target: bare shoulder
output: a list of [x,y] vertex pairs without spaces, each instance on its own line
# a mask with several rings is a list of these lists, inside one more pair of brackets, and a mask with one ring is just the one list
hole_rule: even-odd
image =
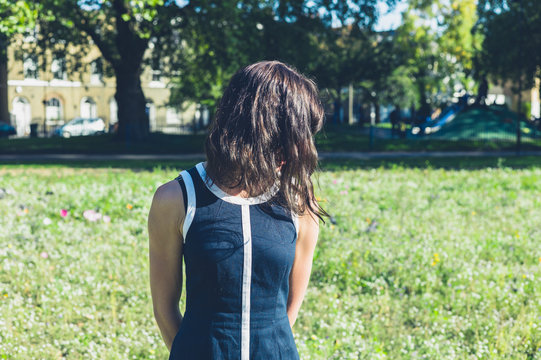
[[152,204],[149,216],[149,220],[153,218],[160,218],[162,221],[166,219],[177,222],[178,223],[182,221],[184,216],[184,201],[182,191],[177,181],[178,180],[172,180],[159,186],[156,190],[153,197]]
[[314,246],[317,241],[319,232],[319,217],[311,211],[307,210],[302,214],[300,214],[298,218],[299,228],[299,241],[307,246],[311,247]]
[[319,226],[319,217],[315,214],[309,211],[307,211],[304,213],[299,215],[299,221],[309,226]]
[[169,206],[178,206],[180,201],[182,205],[183,199],[182,192],[180,186],[176,180],[172,180],[159,186],[154,193],[153,202],[157,202],[161,205],[166,207]]

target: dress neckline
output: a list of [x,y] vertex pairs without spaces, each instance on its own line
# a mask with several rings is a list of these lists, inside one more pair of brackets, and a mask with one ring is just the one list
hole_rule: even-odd
[[268,201],[275,195],[278,190],[278,186],[274,185],[270,190],[265,193],[255,197],[243,197],[231,195],[222,190],[217,184],[213,182],[207,174],[204,162],[199,162],[196,166],[197,171],[203,182],[208,189],[218,198],[227,202],[239,205],[254,205],[263,203]]

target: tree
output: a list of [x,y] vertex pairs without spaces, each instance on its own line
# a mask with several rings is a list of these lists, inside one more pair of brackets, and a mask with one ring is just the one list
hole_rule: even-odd
[[[219,1],[206,0],[190,2],[183,6],[172,0],[81,0],[75,9],[69,0],[41,0],[40,38],[46,47],[65,54],[65,44],[81,47],[88,46],[90,41],[97,45],[103,57],[113,69],[117,82],[116,96],[119,112],[119,134],[121,138],[143,138],[148,132],[148,120],[144,110],[145,102],[139,79],[145,52],[152,45],[152,61],[173,78],[172,101],[190,100],[204,104],[213,109],[227,81],[238,68],[250,62],[265,59],[279,59],[295,65],[302,71],[310,72],[314,67],[316,42],[312,39],[315,28],[322,25],[329,29],[334,18],[353,19],[358,23],[373,24],[376,0],[338,1],[326,1],[282,0],[278,1],[258,0],[236,1],[229,0]],[[325,9],[324,15],[320,15],[320,9]]]
[[[409,90],[399,87],[406,84],[406,79],[397,78],[402,75],[408,76],[404,72],[405,56],[396,39],[393,31],[380,33],[374,34],[372,43],[369,46],[368,50],[365,50],[366,56],[363,65],[364,72],[359,76],[356,85],[362,89],[365,99],[368,99],[375,109],[375,120],[377,124],[381,121],[380,114],[380,105],[385,104],[401,105],[408,100],[404,98]],[[400,93],[402,96],[400,98],[394,97]]]
[[7,77],[8,73],[8,61],[7,50],[13,35],[17,33],[24,32],[28,27],[32,27],[35,17],[35,13],[30,4],[24,1],[0,0],[0,122],[10,123],[10,118],[8,108],[8,81]]
[[149,46],[153,46],[153,59],[159,58],[162,49],[161,44],[167,44],[171,47],[181,47],[179,32],[185,11],[194,5],[189,4],[180,8],[174,0],[139,0],[135,1],[119,0],[79,0],[76,7],[72,0],[40,0],[39,34],[41,43],[49,46],[40,46],[41,49],[52,49],[70,57],[75,68],[80,67],[79,54],[71,54],[66,50],[69,46],[84,49],[94,44],[98,47],[103,58],[112,69],[116,79],[116,92],[115,96],[118,106],[118,137],[123,140],[137,140],[145,138],[149,132],[149,120],[145,110],[146,100],[142,90],[140,77],[145,59],[145,54]]
[[333,104],[333,121],[341,123],[341,116],[342,98],[341,100],[342,89],[352,83],[358,84],[363,78],[369,68],[370,56],[373,52],[373,45],[369,38],[371,34],[361,34],[361,30],[355,26],[348,26],[328,30],[320,36],[319,55],[317,61],[312,69],[312,72],[318,80],[319,85],[326,90]]
[[419,101],[417,105],[421,119],[426,118],[431,112],[431,104],[435,102],[436,95],[441,81],[441,76],[438,70],[438,59],[439,55],[436,36],[431,30],[430,25],[424,24],[420,21],[418,16],[410,11],[405,17],[403,24],[397,29],[396,34],[398,46],[403,50],[405,61],[405,67],[406,71],[414,80],[418,95],[417,97]]
[[[535,83],[535,77],[540,78],[541,58],[541,5],[540,1],[522,0],[496,0],[492,1],[484,0],[479,3],[478,9],[479,13],[479,22],[476,28],[484,38],[478,57],[478,61],[486,73],[495,81],[509,81],[513,84],[512,89],[519,97],[519,104],[521,100],[521,95],[524,90],[532,88]],[[519,111],[523,110],[519,107]]]
[[536,76],[540,78],[541,58],[541,2],[532,0],[481,0],[478,7],[480,22],[479,28],[484,36],[483,46],[478,60],[492,78],[504,81],[510,80],[513,92],[518,95],[518,105],[517,110],[520,114],[516,122],[516,137],[517,153],[521,149],[521,131],[520,122],[523,114],[522,92],[534,86]]
[[270,1],[255,0],[247,1],[226,1],[222,2],[202,1],[187,14],[183,29],[185,45],[185,51],[177,57],[172,70],[178,70],[173,89],[173,101],[190,100],[206,105],[212,109],[216,104],[229,78],[240,67],[259,60],[281,60],[316,78],[320,87],[328,89],[337,105],[341,89],[357,79],[366,68],[363,64],[367,57],[366,45],[370,44],[368,31],[376,20],[375,0],[341,1],[316,1],[292,0]]
[[246,1],[235,1],[228,0],[217,3],[201,1],[186,14],[183,30],[184,51],[176,53],[174,61],[170,63],[169,73],[172,79],[172,103],[178,103],[182,100],[187,100],[205,105],[212,114],[230,77],[241,67],[260,60],[280,60],[292,65],[303,72],[309,72],[311,63],[317,56],[316,42],[312,39],[314,31],[321,22],[310,12],[298,7],[300,1],[290,1],[288,7],[285,1],[279,3],[258,0]]
[[476,50],[480,45],[482,40],[482,36],[473,30],[478,19],[476,5],[476,0],[455,0],[451,2],[441,2],[439,11],[441,19],[438,23],[441,34],[438,39],[438,44],[441,51],[446,57],[446,61],[442,62],[443,67],[441,71],[449,73],[449,78],[445,81],[449,92],[454,91],[459,88],[468,92],[473,92],[478,82],[482,80],[482,69],[474,68],[474,59],[476,55]]
[[406,58],[401,74],[415,81],[417,92],[417,100],[421,121],[431,113],[432,106],[439,106],[448,103],[455,95],[457,91],[473,92],[476,84],[476,80],[473,66],[474,62],[476,44],[480,43],[480,35],[471,32],[477,18],[475,0],[411,0],[407,11],[403,15],[403,23],[396,31],[396,37],[399,47]]
[[[348,85],[357,86],[361,86],[373,101],[378,99],[369,94],[378,94],[372,90],[367,88],[384,82],[391,72],[387,66],[392,55],[384,50],[388,48],[387,34],[380,34],[373,31],[373,27],[378,18],[377,1],[370,0],[358,1],[344,1],[322,1],[316,2],[321,8],[321,30],[317,33],[316,40],[319,45],[319,51],[311,70],[322,87],[327,89],[334,106],[334,121],[340,122],[341,105],[342,101],[341,97],[342,89]],[[397,1],[386,1],[388,5],[393,6]]]
[[258,13],[263,13],[265,9],[260,7],[261,1],[244,2],[225,0],[220,2],[208,1],[200,1],[196,6],[186,9],[182,31],[182,52],[172,48],[167,51],[171,60],[165,70],[172,83],[171,103],[180,103],[185,100],[205,105],[212,114],[230,77],[241,67],[253,61],[262,59],[261,44],[263,39],[260,33],[263,29],[263,24],[257,20]]

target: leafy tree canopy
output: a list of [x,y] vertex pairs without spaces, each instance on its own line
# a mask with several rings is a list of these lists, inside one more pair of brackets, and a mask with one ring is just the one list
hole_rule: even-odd
[[13,35],[16,33],[24,32],[28,26],[32,26],[35,18],[35,11],[31,4],[24,1],[0,0],[0,122],[10,123],[10,118],[8,110],[8,99],[7,90],[8,86],[7,71],[7,49]]
[[[477,20],[475,0],[410,0],[408,9],[403,15],[403,23],[396,31],[395,39],[404,59],[401,70],[393,73],[394,81],[401,86],[407,86],[400,92],[406,94],[412,94],[412,83],[416,86],[417,96],[408,96],[409,99],[416,99],[417,105],[421,110],[420,114],[422,118],[430,114],[432,106],[439,106],[450,102],[457,91],[473,91],[476,84],[473,78],[474,72],[473,68],[476,46],[480,41],[480,34],[472,34],[472,28]],[[401,76],[406,78],[399,79],[395,76]]]
[[514,91],[519,92],[534,85],[535,76],[540,77],[541,59],[541,2],[533,0],[480,0],[478,6],[479,22],[476,28],[484,37],[478,61],[486,72],[492,79],[504,81],[509,80],[514,84]]
[[[189,4],[183,8],[172,0],[79,0],[75,7],[72,0],[39,0],[39,30],[38,51],[50,50],[70,58],[73,70],[80,66],[81,54],[86,53],[91,45],[96,45],[101,52],[101,56],[112,69],[116,79],[117,90],[115,96],[118,106],[118,117],[119,121],[118,134],[122,140],[135,140],[144,138],[149,132],[149,121],[145,110],[146,100],[141,87],[140,77],[144,63],[148,58],[159,59],[162,49],[173,48],[180,48],[182,44],[178,35],[184,17],[184,9],[194,6]],[[153,57],[146,57],[146,51],[152,47]],[[169,44],[161,48],[160,44]],[[70,53],[69,48],[76,50]]]
[[[183,52],[177,57],[172,70],[176,70],[179,76],[174,80],[173,102],[188,99],[214,107],[230,77],[240,67],[259,60],[281,60],[316,78],[320,87],[329,89],[336,97],[340,88],[363,77],[368,68],[364,64],[369,56],[372,33],[371,29],[377,19],[376,0],[339,1],[309,1],[299,0],[263,1],[259,0],[243,1],[226,1],[221,2],[201,1],[186,18],[183,39],[186,45]],[[395,0],[389,0],[389,4],[394,4]]]
[[31,3],[21,0],[16,1],[10,0],[0,0],[0,33],[4,36],[8,37],[18,32],[24,32],[29,27],[33,26],[33,22],[35,18],[36,12]]

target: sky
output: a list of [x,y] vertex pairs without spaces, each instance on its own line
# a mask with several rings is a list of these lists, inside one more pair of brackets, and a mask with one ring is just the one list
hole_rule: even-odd
[[401,24],[401,15],[407,8],[407,1],[400,1],[393,9],[389,9],[389,7],[384,3],[380,2],[378,6],[380,16],[374,30],[383,31],[395,29]]

